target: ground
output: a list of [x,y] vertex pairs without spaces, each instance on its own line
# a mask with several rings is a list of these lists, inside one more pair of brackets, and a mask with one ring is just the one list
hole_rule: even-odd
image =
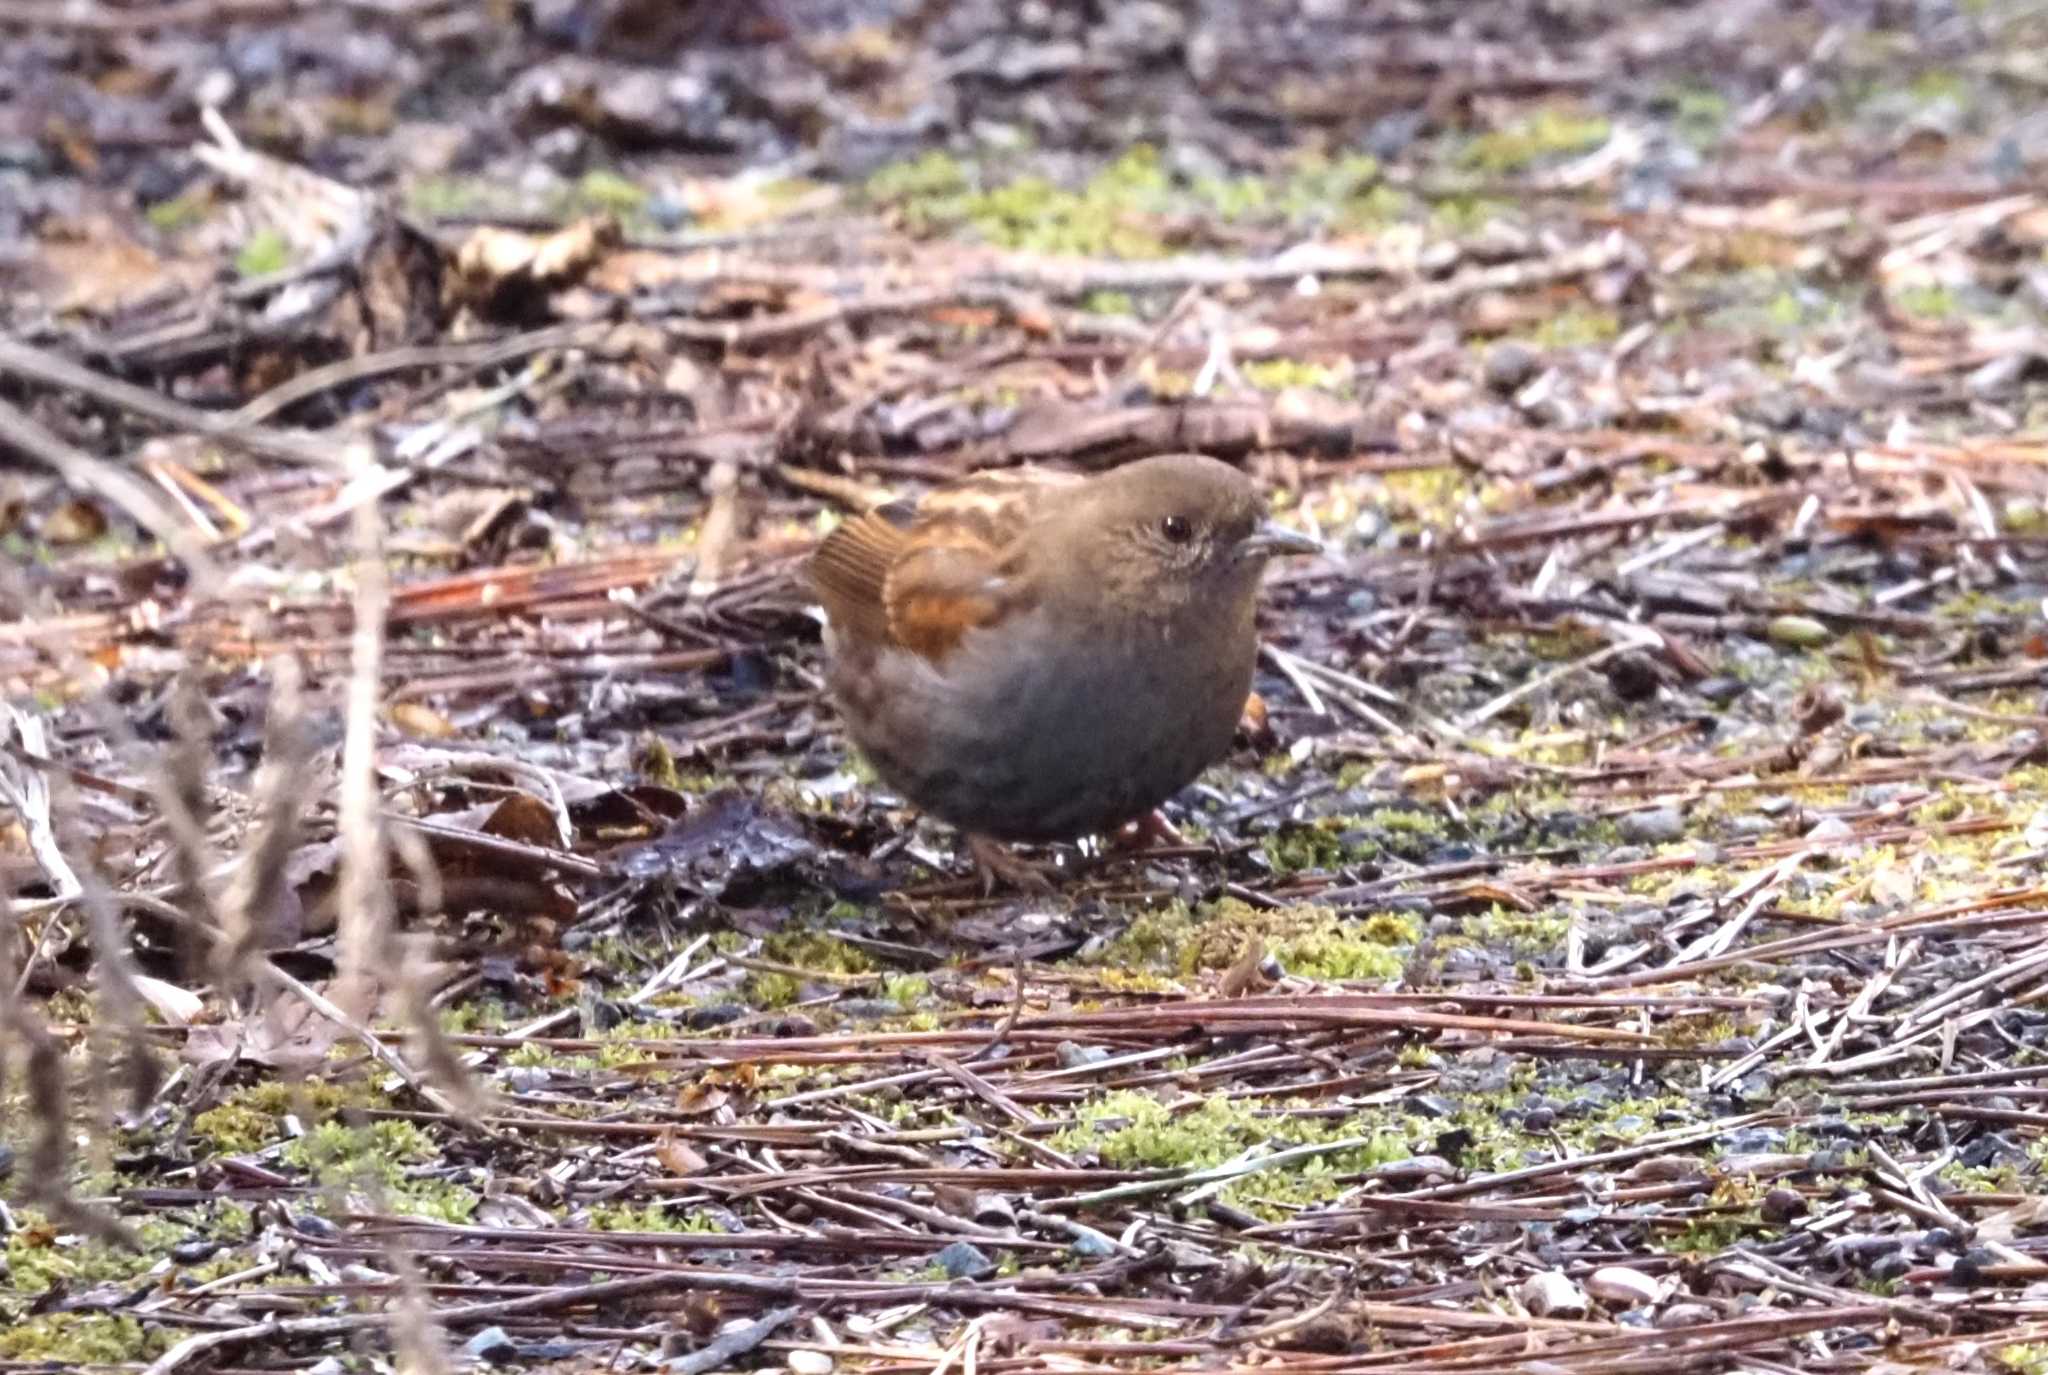
[[[0,5],[0,813],[0,1368],[345,1368],[1089,1370],[1307,1363],[1326,1371],[2048,1371],[2043,921],[2048,919],[2048,527],[2045,17],[2031,5],[1393,4],[394,4]],[[1090,470],[1169,448],[1237,462],[1329,550],[1270,579],[1257,698],[1232,753],[1168,809],[1180,843],[1040,850],[1065,873],[1053,896],[984,890],[952,834],[888,794],[837,730],[800,559],[848,511],[980,468],[1029,461]]]

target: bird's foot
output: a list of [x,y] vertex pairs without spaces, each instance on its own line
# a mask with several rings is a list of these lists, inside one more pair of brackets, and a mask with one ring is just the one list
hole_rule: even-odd
[[1116,832],[1111,842],[1112,848],[1121,851],[1142,851],[1161,845],[1180,845],[1186,843],[1184,838],[1160,810],[1156,809],[1127,823]]
[[1017,857],[999,842],[987,837],[970,833],[965,836],[966,846],[981,876],[985,895],[993,893],[998,882],[1012,888],[1039,894],[1050,894],[1056,891],[1056,885],[1048,867]]

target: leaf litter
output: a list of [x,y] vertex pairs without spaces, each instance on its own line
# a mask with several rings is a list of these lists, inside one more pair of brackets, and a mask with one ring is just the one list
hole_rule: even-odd
[[[2038,15],[2023,5],[1534,7],[777,5],[304,6],[0,6],[14,110],[0,129],[0,682],[0,1028],[0,1366],[298,1369],[369,1346],[410,1366],[945,1371],[1130,1369],[2035,1371],[2048,1362],[2041,1080],[2048,649]],[[1233,754],[1172,808],[1179,839],[1147,850],[1062,846],[1056,899],[993,895],[847,751],[819,694],[817,623],[792,574],[817,536],[845,513],[990,464],[1101,465],[1185,447],[1244,463],[1333,553],[1275,576],[1254,705]]]

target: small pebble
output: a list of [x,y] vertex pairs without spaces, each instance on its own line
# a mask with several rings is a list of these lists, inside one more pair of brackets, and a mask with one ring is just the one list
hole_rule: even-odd
[[1529,1276],[1519,1288],[1518,1293],[1523,1306],[1535,1317],[1583,1317],[1590,1310],[1590,1303],[1585,1294],[1562,1271],[1540,1271]]
[[1719,1315],[1714,1308],[1702,1303],[1677,1303],[1667,1307],[1657,1314],[1654,1325],[1661,1330],[1700,1325],[1715,1321]]
[[1693,685],[1693,692],[1708,702],[1715,705],[1725,705],[1744,695],[1748,690],[1747,684],[1733,676],[1717,676],[1704,679]]
[[1792,647],[1811,648],[1827,644],[1833,639],[1833,632],[1823,623],[1810,617],[1791,615],[1774,617],[1766,626],[1766,635],[1772,642]]
[[933,1259],[949,1279],[976,1278],[991,1273],[994,1267],[987,1255],[967,1241],[956,1241],[943,1248]]
[[1774,1225],[1783,1225],[1803,1215],[1807,1210],[1807,1203],[1803,1196],[1794,1190],[1786,1188],[1773,1188],[1765,1195],[1760,1207],[1760,1216],[1764,1222]]
[[1062,1069],[1073,1069],[1101,1062],[1109,1058],[1109,1051],[1102,1047],[1084,1046],[1072,1041],[1061,1041],[1056,1048],[1056,1060]]
[[222,1248],[223,1243],[209,1238],[196,1238],[177,1243],[170,1249],[169,1258],[177,1265],[195,1265],[208,1260]]
[[1685,830],[1684,818],[1676,807],[1665,806],[1645,809],[1625,814],[1617,822],[1620,835],[1626,841],[1637,844],[1654,844],[1675,841],[1683,837]]
[[479,1331],[462,1348],[463,1355],[495,1365],[508,1363],[516,1359],[519,1354],[517,1346],[502,1327],[492,1326]]
[[835,1360],[829,1353],[812,1350],[797,1350],[789,1353],[786,1358],[787,1368],[795,1375],[829,1375],[835,1368]]
[[1485,354],[1484,371],[1486,385],[1495,392],[1504,395],[1511,395],[1535,377],[1541,366],[1541,359],[1528,345],[1511,340],[1505,340],[1493,345]]
[[1586,1293],[1606,1303],[1633,1307],[1654,1302],[1661,1295],[1661,1286],[1655,1279],[1637,1270],[1621,1266],[1603,1266],[1593,1271],[1586,1281]]
[[1855,829],[1851,824],[1839,817],[1822,817],[1816,824],[1807,831],[1806,838],[1813,840],[1833,840],[1849,838],[1855,836]]

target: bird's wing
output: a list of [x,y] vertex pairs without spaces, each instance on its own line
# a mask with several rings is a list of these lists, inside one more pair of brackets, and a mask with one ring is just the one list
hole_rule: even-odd
[[903,647],[935,661],[944,657],[969,630],[995,621],[1015,600],[1011,577],[1017,543],[1049,495],[1081,480],[1070,475],[1041,469],[1024,468],[980,473],[935,490],[917,501],[893,501],[843,523],[823,541],[809,563],[809,578],[836,630],[855,639]]

